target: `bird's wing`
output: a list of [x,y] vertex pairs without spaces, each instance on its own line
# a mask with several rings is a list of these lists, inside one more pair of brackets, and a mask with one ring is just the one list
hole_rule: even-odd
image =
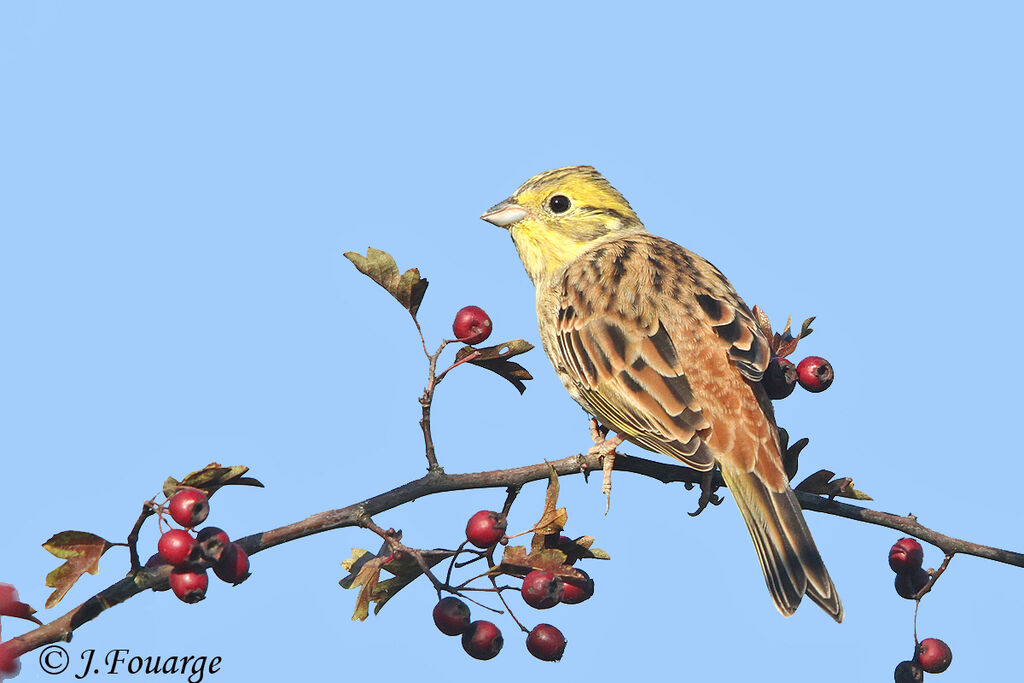
[[[556,316],[556,344],[565,369],[585,401],[600,419],[642,447],[674,457],[690,466],[705,471],[714,467],[714,456],[704,445],[713,428],[690,384],[697,378],[703,385],[713,378],[694,376],[733,367],[752,381],[760,378],[770,359],[769,347],[749,311],[720,272],[704,260],[670,241],[643,233],[611,242],[591,250],[571,264],[561,279]],[[711,353],[727,353],[731,365],[708,357]]]

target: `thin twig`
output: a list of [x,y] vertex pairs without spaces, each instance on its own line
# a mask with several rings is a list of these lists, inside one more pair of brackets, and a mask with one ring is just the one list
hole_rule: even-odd
[[140,560],[137,549],[137,544],[140,531],[146,519],[154,514],[153,508],[154,502],[151,500],[144,502],[142,510],[127,538],[127,543],[130,555],[130,565],[129,576],[134,576],[141,568]]
[[914,595],[914,599],[918,601],[926,594],[931,591],[938,578],[945,572],[950,562],[954,555],[954,553],[946,553],[943,561],[939,568],[936,570],[929,571],[930,578],[928,582],[919,592]]
[[[443,473],[443,469],[439,465],[436,458],[435,448],[433,443],[430,422],[430,414],[432,402],[436,387],[439,380],[436,375],[436,367],[438,359],[448,342],[444,339],[434,354],[427,353],[428,361],[428,378],[426,387],[419,401],[422,408],[422,416],[419,423],[424,436],[425,454],[428,461],[428,473]],[[426,352],[425,342],[423,348]]]

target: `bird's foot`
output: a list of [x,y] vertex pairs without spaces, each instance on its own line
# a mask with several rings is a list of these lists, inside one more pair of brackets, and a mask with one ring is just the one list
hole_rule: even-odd
[[692,518],[698,515],[709,505],[719,505],[723,500],[723,498],[715,494],[716,487],[712,484],[714,477],[714,470],[702,473],[700,485],[701,493],[696,511],[688,513]]
[[605,438],[609,429],[600,426],[592,418],[591,423],[591,434],[596,444],[588,452],[588,456],[598,455],[602,460],[602,470],[603,474],[602,491],[606,497],[606,515],[610,509],[611,475],[616,455],[616,448],[625,440],[625,436],[621,434],[609,439]]
[[600,445],[604,443],[609,432],[609,428],[599,424],[596,418],[590,418],[589,423],[591,437],[595,445]]

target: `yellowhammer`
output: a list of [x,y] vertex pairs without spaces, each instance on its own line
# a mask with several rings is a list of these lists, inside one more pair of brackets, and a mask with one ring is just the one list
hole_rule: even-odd
[[837,592],[820,556],[782,466],[779,436],[770,401],[758,383],[770,359],[770,349],[751,312],[722,273],[706,260],[668,240],[649,234],[624,197],[591,166],[575,166],[544,172],[526,181],[511,197],[491,208],[481,218],[508,230],[537,292],[537,316],[544,349],[569,393],[586,411],[619,434],[603,444],[602,452],[614,456],[614,447],[624,440],[677,459],[695,469],[710,473],[717,463],[750,531],[770,593],[779,611],[789,617],[806,594],[838,622],[844,614]]

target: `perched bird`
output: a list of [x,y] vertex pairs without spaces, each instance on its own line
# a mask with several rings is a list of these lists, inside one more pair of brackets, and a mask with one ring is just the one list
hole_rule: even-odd
[[705,259],[666,239],[649,234],[624,197],[591,166],[574,166],[544,172],[526,181],[512,196],[488,210],[481,218],[509,232],[535,288],[538,322],[544,349],[572,399],[618,436],[605,442],[604,454],[624,440],[676,459],[709,475],[717,467],[738,505],[751,536],[773,601],[782,615],[792,615],[805,593],[838,622],[844,617],[840,599],[816,547],[782,465],[779,435],[771,405],[759,381],[770,359],[770,349],[751,312],[722,273]]

